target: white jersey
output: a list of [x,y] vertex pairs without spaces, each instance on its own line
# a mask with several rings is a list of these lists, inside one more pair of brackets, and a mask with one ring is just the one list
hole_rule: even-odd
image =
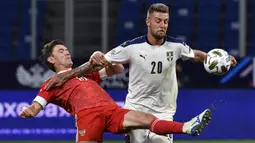
[[166,35],[165,41],[162,45],[158,45],[154,46],[149,43],[146,36],[142,36],[129,41],[128,41],[108,52],[105,57],[109,62],[116,63],[129,63],[129,80],[128,93],[126,99],[125,107],[133,110],[140,111],[152,114],[161,119],[172,119],[176,111],[176,103],[178,91],[178,86],[176,74],[176,61],[180,58],[184,60],[194,57],[194,52],[190,47],[180,40],[167,36]]

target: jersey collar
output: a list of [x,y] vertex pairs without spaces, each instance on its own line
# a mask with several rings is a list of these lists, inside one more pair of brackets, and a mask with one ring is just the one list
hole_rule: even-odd
[[[152,45],[149,41],[147,35],[145,36],[146,42],[150,45],[154,46],[156,45]],[[164,44],[166,40],[166,36],[165,35],[163,43],[159,45],[163,45]]]
[[73,68],[68,68],[70,69],[63,70],[58,72],[57,74],[58,74],[71,70]]

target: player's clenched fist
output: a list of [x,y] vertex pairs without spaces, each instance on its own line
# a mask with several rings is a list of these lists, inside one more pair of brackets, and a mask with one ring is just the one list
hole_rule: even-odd
[[236,57],[230,56],[231,61],[231,65],[234,66],[236,66],[237,62],[235,58]]
[[90,61],[91,63],[103,66],[105,66],[109,64],[109,62],[105,59],[104,55],[105,54],[99,51],[94,52],[91,56],[90,59]]
[[31,118],[35,116],[31,109],[31,108],[28,107],[30,106],[24,106],[21,111],[20,116],[20,117],[25,118]]

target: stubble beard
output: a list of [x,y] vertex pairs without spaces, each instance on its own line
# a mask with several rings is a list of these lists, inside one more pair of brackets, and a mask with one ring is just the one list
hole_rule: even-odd
[[157,32],[153,33],[155,32],[152,32],[152,36],[157,40],[159,40],[163,39],[166,35],[165,33],[163,34],[157,34]]

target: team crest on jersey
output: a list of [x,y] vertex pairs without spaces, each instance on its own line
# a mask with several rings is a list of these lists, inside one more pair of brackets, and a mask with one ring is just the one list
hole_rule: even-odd
[[166,51],[167,60],[169,61],[173,61],[173,51],[168,51],[167,53]]
[[86,131],[87,130],[83,129],[78,131],[81,136],[84,136],[86,132]]

